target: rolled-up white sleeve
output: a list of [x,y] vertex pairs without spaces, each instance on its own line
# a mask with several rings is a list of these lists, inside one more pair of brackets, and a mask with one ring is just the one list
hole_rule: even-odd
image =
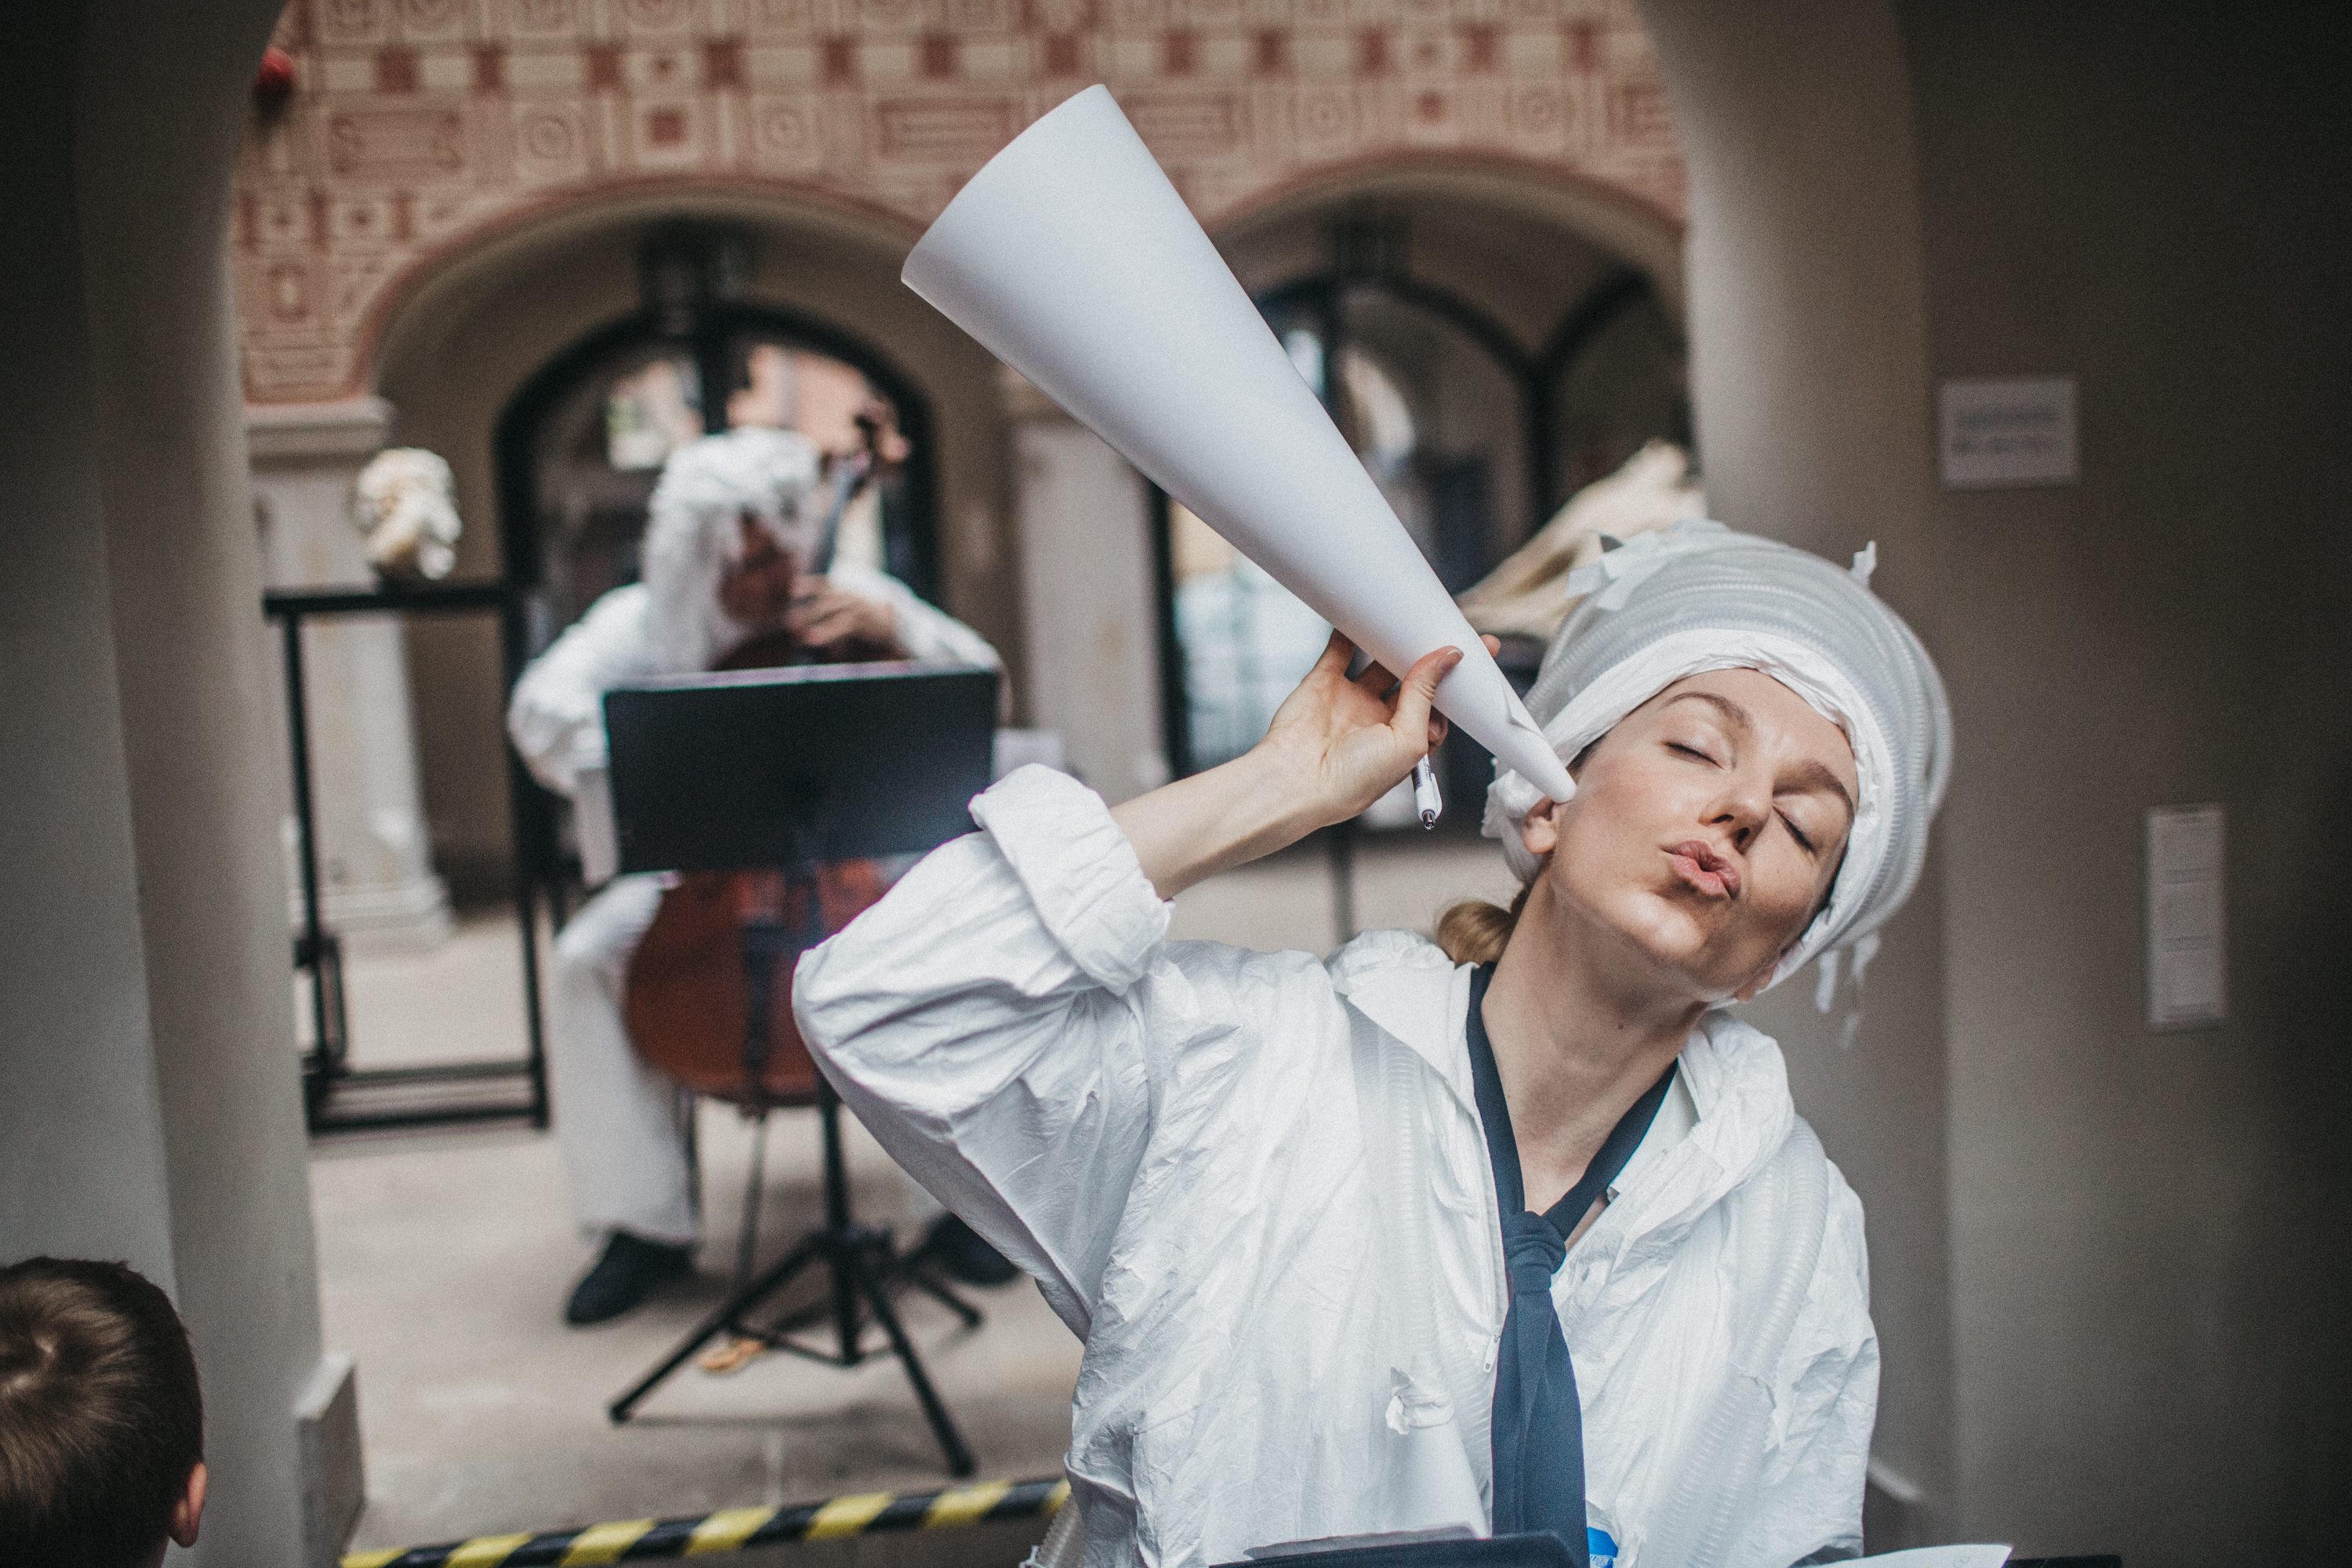
[[1165,936],[1169,915],[1099,796],[1066,776],[1034,765],[1016,771],[972,803],[982,831],[941,847],[902,879],[886,898],[800,962],[794,979],[794,1014],[814,1055],[851,1109],[901,1165],[1015,1263],[1031,1272],[1065,1321],[1084,1338],[1114,1235],[1150,1131],[1148,1022],[1134,992]]
[[507,716],[509,736],[534,777],[567,797],[575,793],[581,773],[605,766],[608,748],[601,700],[611,687],[654,673],[646,627],[647,598],[643,585],[634,584],[607,593],[523,670],[511,697]]

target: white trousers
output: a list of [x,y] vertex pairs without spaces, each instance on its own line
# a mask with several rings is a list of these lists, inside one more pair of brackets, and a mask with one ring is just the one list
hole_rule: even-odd
[[[625,1027],[623,1001],[627,963],[657,911],[663,890],[661,877],[640,873],[614,879],[584,905],[560,932],[554,946],[549,1053],[552,1122],[580,1226],[591,1238],[622,1229],[648,1241],[690,1245],[698,1236],[686,1151],[685,1120],[693,1103],[674,1079],[647,1064],[633,1047]],[[911,1222],[920,1226],[941,1211],[935,1199],[908,1179],[905,1204]]]
[[690,1104],[674,1080],[645,1062],[630,1043],[624,1018],[623,995],[628,960],[656,913],[663,891],[661,877],[632,874],[613,879],[578,911],[559,934],[554,948],[549,1060],[552,1119],[578,1220],[591,1236],[620,1228],[656,1243],[686,1244],[696,1241],[698,1230],[690,1196],[683,1122]]

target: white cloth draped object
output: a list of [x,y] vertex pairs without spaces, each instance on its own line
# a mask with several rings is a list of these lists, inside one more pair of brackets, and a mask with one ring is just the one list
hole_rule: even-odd
[[[1943,797],[1952,747],[1949,710],[1939,675],[1915,635],[1866,585],[1877,555],[1874,542],[1843,570],[1806,552],[1697,519],[1630,541],[1570,575],[1567,592],[1581,598],[1554,637],[1526,704],[1559,755],[1568,762],[1669,684],[1706,670],[1745,667],[1772,676],[1839,726],[1853,748],[1861,794],[1844,858],[1825,905],[1775,970],[1774,985],[1812,958],[1867,937],[1906,900],[1924,866],[1930,823]],[[1524,847],[1517,826],[1544,795],[1517,773],[1500,768],[1487,795],[1483,831],[1500,841],[1518,879],[1531,882],[1541,862]]]

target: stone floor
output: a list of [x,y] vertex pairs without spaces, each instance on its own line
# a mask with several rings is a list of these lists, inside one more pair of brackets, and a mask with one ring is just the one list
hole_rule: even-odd
[[[611,1426],[604,1406],[726,1292],[751,1147],[751,1129],[729,1109],[705,1105],[699,1116],[709,1245],[693,1283],[618,1322],[582,1331],[561,1325],[560,1304],[588,1254],[572,1226],[551,1141],[525,1130],[341,1136],[317,1145],[311,1169],[327,1342],[357,1360],[370,1498],[353,1546],[381,1547],[882,1489],[929,1489],[945,1483],[940,1458],[897,1364],[887,1356],[846,1372],[775,1354],[724,1378],[688,1369],[657,1392],[632,1424]],[[1057,1474],[1080,1348],[1025,1280],[971,1294],[987,1321],[970,1333],[933,1302],[909,1298],[908,1328],[977,1457],[982,1478],[1013,1479]],[[355,1062],[374,1065],[520,1054],[523,1016],[510,921],[471,919],[435,952],[356,960],[348,977]],[[1335,935],[1331,861],[1317,845],[1207,882],[1179,900],[1173,932],[1261,947],[1327,950]],[[1512,886],[1495,848],[1458,837],[1367,839],[1353,865],[1357,924],[1423,928],[1454,898],[1506,894]],[[784,1112],[772,1119],[761,1227],[763,1258],[817,1221],[816,1134],[813,1112]],[[861,1217],[903,1224],[911,1192],[887,1159],[852,1122],[851,1165]]]

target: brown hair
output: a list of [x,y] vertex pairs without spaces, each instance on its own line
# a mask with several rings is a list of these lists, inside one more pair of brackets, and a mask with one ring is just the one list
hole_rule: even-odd
[[1507,909],[1479,900],[1464,900],[1446,909],[1436,925],[1435,942],[1455,964],[1495,963],[1502,954],[1528,899],[1532,885],[1523,886]]
[[186,1331],[163,1291],[123,1264],[36,1258],[0,1269],[0,1562],[45,1564],[45,1568],[134,1568],[157,1550],[170,1530],[173,1511],[202,1455],[202,1411],[197,1373]]

